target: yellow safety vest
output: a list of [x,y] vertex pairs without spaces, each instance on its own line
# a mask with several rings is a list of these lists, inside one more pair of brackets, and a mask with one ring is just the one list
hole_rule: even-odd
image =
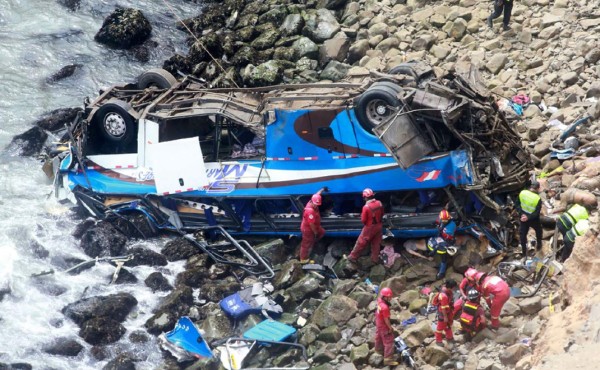
[[567,232],[566,236],[569,240],[573,242],[577,236],[581,236],[585,234],[589,229],[590,228],[590,224],[588,220],[580,220]]
[[541,199],[539,195],[529,190],[524,190],[520,192],[519,197],[521,208],[525,213],[530,214],[534,213],[537,207],[537,206]]
[[577,221],[587,220],[589,216],[587,211],[586,208],[578,204],[574,204],[567,212],[574,220],[575,223],[579,222]]

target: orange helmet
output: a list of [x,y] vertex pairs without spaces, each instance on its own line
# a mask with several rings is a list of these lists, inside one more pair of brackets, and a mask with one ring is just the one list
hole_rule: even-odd
[[440,211],[438,218],[440,222],[446,222],[451,220],[452,218],[452,217],[449,212],[445,209],[444,209]]
[[392,290],[388,287],[384,287],[386,288],[381,289],[381,296],[391,298],[393,295]]
[[479,271],[473,268],[468,268],[464,274],[465,278],[466,278],[470,281],[475,281],[475,278]]
[[322,203],[322,198],[320,194],[313,194],[311,198],[312,203],[318,206],[320,206]]
[[374,194],[373,190],[369,188],[365,188],[362,193],[362,197],[365,198],[369,198],[374,196]]

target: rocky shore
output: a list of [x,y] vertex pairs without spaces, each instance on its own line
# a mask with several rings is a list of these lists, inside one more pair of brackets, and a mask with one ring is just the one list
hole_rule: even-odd
[[[520,115],[509,107],[506,112],[530,150],[545,189],[558,189],[562,194],[553,211],[554,215],[576,201],[597,207],[599,180],[600,72],[600,13],[594,1],[530,0],[515,3],[510,31],[502,32],[499,23],[490,31],[484,22],[491,10],[491,2],[456,0],[430,2],[413,0],[319,0],[297,1],[275,0],[259,1],[229,0],[203,3],[201,15],[184,20],[190,49],[188,55],[174,55],[162,67],[174,74],[192,74],[216,86],[253,86],[340,80],[354,71],[386,71],[409,60],[426,60],[439,76],[453,70],[455,63],[466,60],[478,65],[500,104],[520,93],[531,99]],[[318,370],[382,368],[383,357],[373,351],[375,292],[365,279],[394,291],[392,322],[409,345],[421,369],[515,369],[550,368],[588,350],[596,337],[584,334],[597,329],[597,313],[593,306],[597,276],[597,234],[598,216],[596,211],[592,212],[592,230],[577,242],[573,256],[564,266],[564,271],[532,298],[510,299],[502,313],[502,329],[495,333],[485,330],[466,343],[459,335],[459,345],[452,350],[433,345],[432,318],[417,314],[428,302],[419,289],[435,281],[435,262],[419,262],[414,266],[399,258],[391,268],[370,264],[368,257],[360,260],[361,271],[348,264],[342,256],[348,253],[354,241],[325,239],[316,249],[315,259],[321,263],[326,253],[340,260],[334,267],[339,280],[305,272],[296,259],[298,240],[278,240],[261,243],[256,249],[280,269],[272,281],[277,295],[283,296],[283,323],[295,324],[301,315],[309,320],[298,332],[299,343],[307,346],[311,367]],[[139,264],[157,267],[144,283],[154,290],[170,292],[143,327],[130,333],[121,325],[136,308],[136,298],[126,293],[66,303],[63,313],[80,326],[79,339],[68,338],[43,350],[52,355],[74,356],[82,350],[80,339],[94,346],[92,351],[98,360],[111,360],[105,369],[135,369],[135,347],[116,357],[105,349],[125,335],[141,346],[153,336],[172,329],[179,316],[190,316],[206,334],[206,340],[219,339],[258,323],[259,317],[251,316],[235,328],[217,304],[221,299],[256,281],[250,277],[238,283],[228,267],[217,265],[182,239],[168,241],[159,253],[128,247],[128,238],[140,236],[105,222],[85,222],[77,232],[82,248],[89,257],[135,254],[134,261],[121,270],[118,283],[132,282],[135,277],[127,271]],[[95,39],[112,47],[139,48],[151,40],[151,26],[140,11],[122,8],[109,17]],[[36,155],[41,151],[48,132],[57,131],[73,119],[76,109],[54,111],[34,124],[33,128],[12,140],[22,155]],[[485,244],[466,238],[447,275],[459,280],[469,264],[491,272],[498,261],[485,259]],[[587,115],[592,118],[573,132],[578,141],[575,154],[565,161],[550,155],[565,144],[557,140],[566,126]],[[157,268],[180,259],[187,263],[172,287]],[[162,369],[196,368],[218,370],[218,362],[178,363],[166,354]],[[275,365],[288,363],[289,353],[265,353],[260,361]],[[553,227],[550,219],[544,234],[544,252],[549,250]],[[416,323],[400,324],[415,315]],[[517,244],[508,246],[509,255]]]

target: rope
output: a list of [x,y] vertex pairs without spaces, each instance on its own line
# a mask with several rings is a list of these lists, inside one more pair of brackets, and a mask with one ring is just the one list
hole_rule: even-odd
[[[175,17],[183,26],[192,37],[201,47],[209,56],[212,60],[222,71],[225,75],[226,72],[224,68],[203,44],[183,21],[175,12],[174,10],[166,0],[162,0],[164,4],[168,7],[170,11]],[[234,84],[236,88],[240,88],[234,80],[230,79],[230,81]]]

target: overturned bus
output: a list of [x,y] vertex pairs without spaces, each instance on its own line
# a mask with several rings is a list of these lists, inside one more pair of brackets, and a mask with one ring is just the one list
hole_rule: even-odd
[[457,66],[457,72],[436,79],[431,68],[420,63],[405,63],[388,72],[349,76],[345,82],[271,86],[259,88],[210,88],[202,81],[188,76],[179,81],[166,71],[158,69],[145,72],[135,84],[111,87],[92,101],[86,100],[84,114],[68,128],[68,149],[53,158],[56,197],[77,203],[94,216],[143,214],[154,228],[189,230],[208,225],[220,225],[232,234],[298,235],[303,209],[311,194],[326,186],[321,210],[323,226],[329,236],[357,236],[360,232],[361,191],[366,187],[372,188],[385,207],[384,227],[396,236],[403,238],[428,236],[436,233],[434,223],[439,211],[446,206],[461,220],[461,230],[487,235],[500,248],[510,236],[505,232],[507,195],[525,186],[532,163],[517,134],[498,110],[492,98],[479,81],[477,71],[469,66]]

